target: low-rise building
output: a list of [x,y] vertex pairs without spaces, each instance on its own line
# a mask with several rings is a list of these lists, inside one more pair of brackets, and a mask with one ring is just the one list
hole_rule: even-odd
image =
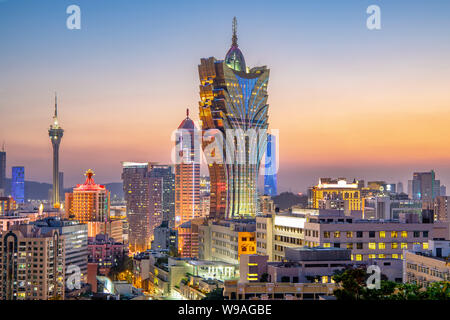
[[294,213],[262,216],[256,218],[257,226],[256,231],[257,251],[262,254],[267,254],[270,261],[283,261],[285,248],[308,246],[308,247],[343,248],[351,250],[351,259],[355,261],[364,261],[377,258],[386,259],[384,258],[402,259],[403,249],[411,249],[414,244],[419,244],[426,250],[428,246],[428,239],[433,238],[437,231],[442,227],[442,223],[407,223],[403,223],[398,220],[367,220],[351,215],[345,215],[341,210],[329,210],[299,209]]
[[215,261],[222,261],[237,265],[239,264],[239,258],[241,254],[256,254],[256,240],[255,236],[256,224],[254,219],[245,220],[241,218],[240,220],[208,221],[207,225],[199,225],[199,259]]
[[118,265],[119,263],[127,253],[128,249],[127,246],[120,242],[115,241],[115,239],[111,238],[106,234],[99,234],[93,238],[89,238],[88,243],[88,262],[98,264],[99,274],[106,275],[108,274],[110,269]]
[[321,296],[332,296],[333,292],[336,288],[336,284],[332,283],[264,283],[260,282],[252,283],[240,283],[236,280],[225,281],[223,296],[227,300],[319,300]]
[[450,241],[446,240],[430,240],[429,243],[428,250],[425,250],[418,248],[411,250],[405,250],[404,257],[404,268],[403,281],[407,283],[414,283],[423,286],[428,286],[430,283],[440,281],[450,281]]
[[216,280],[207,280],[201,277],[197,276],[189,276],[189,279],[181,281],[179,287],[174,289],[185,299],[190,300],[202,300],[209,293],[214,290],[218,288],[223,288],[223,282]]

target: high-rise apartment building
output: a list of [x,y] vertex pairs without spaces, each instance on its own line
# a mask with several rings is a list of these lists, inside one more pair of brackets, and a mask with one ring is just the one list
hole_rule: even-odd
[[65,277],[65,263],[64,240],[57,230],[53,230],[46,233],[41,229],[29,224],[14,225],[9,231],[5,231],[1,233],[0,257],[1,258],[0,269],[0,300],[35,300],[64,299]]
[[23,204],[25,201],[25,168],[22,166],[13,166],[12,169],[11,190],[11,194],[15,201],[19,204]]
[[56,230],[64,239],[64,250],[65,272],[65,283],[68,279],[73,273],[74,267],[79,268],[81,278],[80,281],[85,283],[87,281],[88,245],[88,229],[87,224],[77,222],[79,221],[64,220],[57,217],[50,217],[32,222],[31,224],[35,226],[41,230],[41,233],[45,234],[50,233]]
[[60,208],[60,198],[59,165],[59,148],[61,140],[63,136],[64,131],[60,125],[57,116],[57,98],[55,94],[55,109],[53,118],[53,122],[50,127],[48,131],[51,141],[53,149],[53,177],[52,198],[52,202],[55,208]]
[[186,118],[182,121],[177,130],[176,137],[176,143],[175,148],[177,155],[175,167],[175,227],[178,227],[186,222],[195,218],[200,217],[201,213],[200,194],[200,163],[199,159],[200,149],[199,151],[198,131],[194,123],[189,117],[189,110],[187,110]]
[[203,148],[207,160],[211,184],[210,207],[210,216],[217,219],[255,216],[257,209],[257,185],[260,163],[266,149],[268,121],[267,87],[269,78],[269,70],[266,66],[249,69],[246,65],[244,57],[237,44],[236,21],[234,17],[232,44],[224,60],[218,60],[213,57],[202,59],[198,68],[200,81],[200,94],[199,111],[202,129],[205,130],[203,137]]
[[437,221],[450,221],[450,205],[449,200],[450,202],[450,197],[446,196],[439,196],[435,198],[434,203],[434,220]]
[[149,203],[149,163],[126,162],[122,162],[123,170],[122,175],[124,196],[126,203],[127,213],[127,217],[129,225],[129,230],[128,237],[130,250],[131,252],[144,251],[151,248],[150,218]]
[[8,197],[0,197],[0,216],[8,214],[16,209],[17,205],[15,199],[10,196]]

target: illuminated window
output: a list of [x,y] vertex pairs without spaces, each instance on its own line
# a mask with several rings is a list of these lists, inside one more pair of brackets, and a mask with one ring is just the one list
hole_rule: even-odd
[[385,238],[386,234],[385,231],[380,231],[379,234],[380,239],[381,238]]
[[376,255],[374,254],[369,254],[369,259],[375,259],[376,257]]
[[395,242],[391,243],[391,249],[397,249],[398,247],[398,243],[393,243]]
[[336,238],[340,238],[340,233],[341,232],[337,231],[335,232],[334,233],[334,237]]
[[407,231],[402,231],[401,234],[402,239],[403,238],[407,238],[408,234],[407,236]]
[[407,249],[408,248],[407,243],[401,243],[401,248],[403,249]]
[[347,249],[353,249],[353,243],[347,243]]
[[428,242],[424,242],[423,245],[423,249],[428,249],[429,247],[429,246]]
[[399,255],[398,257],[398,254],[392,254],[392,258],[397,259],[398,259]]
[[378,243],[378,248],[381,249],[385,249],[385,243]]
[[328,283],[328,276],[322,276],[322,283]]
[[369,243],[368,246],[368,248],[373,250],[376,249],[376,243]]
[[347,231],[346,234],[347,238],[352,238],[353,237],[353,233],[351,231]]
[[324,233],[324,238],[330,238],[330,232],[326,231]]
[[357,254],[356,257],[356,261],[362,261],[362,255],[361,254]]
[[398,236],[398,232],[396,231],[392,231],[391,234],[392,239],[393,238],[397,238]]
[[325,248],[330,248],[331,246],[331,244],[329,243],[324,243],[323,246]]
[[379,253],[378,258],[385,258],[386,257],[385,254],[380,254]]

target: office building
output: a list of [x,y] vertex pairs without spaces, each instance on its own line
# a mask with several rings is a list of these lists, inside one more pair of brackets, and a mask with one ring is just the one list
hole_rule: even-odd
[[[155,213],[162,213],[158,216],[155,216],[153,225],[158,226],[158,221],[169,221],[170,227],[174,227],[175,222],[175,175],[173,171],[173,166],[169,165],[155,164],[151,165],[150,177],[154,182],[156,184],[160,183],[162,185],[150,190],[150,192],[155,191],[155,195],[151,196],[155,198],[156,202],[161,202],[161,205],[157,205],[153,208]],[[160,197],[157,195],[160,194]]]
[[286,248],[303,246],[314,247],[320,246],[326,248],[346,248],[352,250],[351,258],[355,261],[364,261],[377,258],[383,259],[385,258],[402,259],[403,249],[410,249],[415,243],[427,249],[429,239],[436,233],[441,225],[437,223],[403,222],[396,220],[367,220],[361,218],[361,214],[349,216],[338,210],[329,210],[299,209],[294,213],[269,215],[256,218],[256,229],[257,253],[269,256],[269,261],[283,261]]
[[434,282],[443,281],[450,281],[450,266],[447,258],[450,256],[450,240],[430,240],[427,251],[420,248],[414,248],[411,250],[405,250],[404,257],[404,283],[413,283],[425,287]]
[[240,217],[255,217],[257,210],[257,191],[260,162],[266,150],[269,106],[267,102],[268,96],[267,89],[269,77],[269,70],[266,66],[249,69],[237,42],[236,20],[234,18],[232,44],[226,55],[224,60],[218,60],[214,57],[202,58],[199,66],[200,90],[199,114],[202,128],[205,132],[203,136],[203,148],[208,164],[209,174],[211,181],[210,210],[210,217],[217,219],[230,219]]
[[348,183],[345,178],[334,179],[328,178],[321,178],[318,185],[312,188],[312,201],[311,201],[313,208],[320,209],[340,209],[348,213],[352,211],[363,210],[364,206],[364,198],[361,198],[361,191],[358,187],[358,183],[355,181],[352,183]]
[[424,209],[433,209],[434,203],[434,199],[438,196],[440,196],[441,187],[440,180],[436,180],[435,173],[432,169],[430,172],[415,172],[413,175],[413,179],[408,181],[408,196],[412,199],[422,200]]
[[58,120],[57,107],[57,98],[55,94],[55,109],[54,113],[53,122],[48,130],[49,136],[51,140],[53,151],[53,177],[52,198],[52,202],[55,208],[60,208],[60,186],[59,177],[60,179],[59,170],[59,148],[61,140],[63,136],[64,131],[60,125]]
[[152,241],[151,248],[153,250],[169,250],[173,248],[178,253],[178,245],[177,230],[169,227],[168,221],[163,221],[160,226],[156,227],[154,230],[154,240]]
[[[365,205],[364,209],[366,214],[369,208],[373,208],[374,212],[374,219],[394,220],[398,220],[400,217],[400,213],[411,213],[417,215],[420,219],[422,212],[422,200],[399,199],[395,199],[389,196],[378,196],[378,197],[365,198]],[[368,219],[368,217],[365,213],[364,217]]]
[[177,158],[175,166],[175,227],[178,227],[188,221],[200,217],[201,213],[200,200],[200,149],[198,131],[194,123],[189,117],[189,110],[187,110],[186,118],[182,121],[177,130],[176,137],[176,145],[175,147]]
[[240,256],[242,254],[256,254],[256,248],[255,231],[256,227],[254,219],[240,219],[236,220],[210,221],[205,225],[199,225],[199,259],[217,261],[223,261],[231,264],[238,265]]
[[11,190],[11,194],[12,196],[18,204],[23,204],[25,201],[25,170],[23,166],[13,166],[12,169]]
[[47,233],[33,225],[27,224],[14,226],[8,231],[2,231],[1,236],[0,256],[2,262],[0,265],[0,300],[37,300],[64,299],[65,293],[65,281],[64,240],[57,230],[52,230]]

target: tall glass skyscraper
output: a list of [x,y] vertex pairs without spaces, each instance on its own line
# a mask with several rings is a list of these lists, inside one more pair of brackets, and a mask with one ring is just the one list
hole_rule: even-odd
[[176,135],[175,147],[177,158],[175,166],[175,227],[179,227],[184,223],[201,215],[200,198],[200,163],[199,159],[200,149],[200,145],[198,139],[198,130],[193,122],[189,117],[189,110],[187,110],[186,118],[180,124],[177,130]]
[[265,161],[264,184],[264,195],[275,196],[277,195],[277,176],[276,169],[277,171],[276,154],[276,138],[273,134],[268,134],[267,139],[267,147],[265,157]]
[[161,192],[161,206],[162,214],[161,221],[168,221],[169,228],[174,226],[175,208],[175,175],[173,171],[173,167],[169,165],[157,164],[153,164],[152,169],[150,173],[150,178],[160,178],[162,191]]
[[[257,182],[259,171],[260,161],[266,149],[268,121],[267,87],[269,78],[269,69],[265,66],[249,69],[246,65],[244,57],[237,44],[236,18],[234,18],[232,44],[224,60],[218,60],[213,57],[201,59],[199,67],[200,87],[200,95],[199,110],[202,129],[207,131],[203,133],[203,149],[207,159],[211,182],[210,209],[210,216],[217,219],[255,216],[257,209]],[[217,141],[221,135],[223,145]]]
[[12,168],[11,193],[12,196],[17,203],[24,203],[25,201],[25,181],[24,174],[25,174],[23,166],[16,166]]
[[148,162],[143,163],[131,162],[122,162],[123,168],[122,176],[124,196],[126,202],[127,218],[129,225],[129,247],[131,252],[141,252],[151,248],[150,214],[149,205],[150,207],[150,182],[149,175],[151,170],[151,166]]
[[5,148],[3,143],[2,149],[0,152],[0,196],[2,195],[2,192],[6,193],[6,153]]

